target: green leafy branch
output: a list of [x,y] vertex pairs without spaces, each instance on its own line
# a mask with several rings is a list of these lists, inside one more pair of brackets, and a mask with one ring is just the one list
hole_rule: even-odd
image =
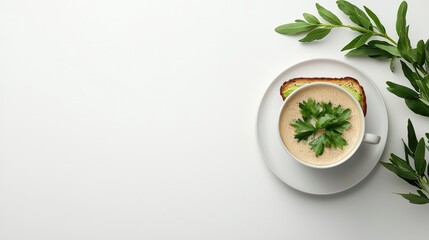
[[[425,152],[427,148],[429,151],[429,139],[426,145],[424,138],[418,139],[411,121],[408,119],[408,142],[403,141],[405,155],[404,159],[392,153],[389,159],[390,162],[381,162],[382,165],[389,170],[394,173],[405,181],[417,188],[417,193],[398,194],[409,200],[410,203],[417,204],[425,204],[429,203],[429,167],[425,158]],[[429,138],[429,133],[424,134],[428,140]]]
[[345,14],[346,14],[355,25],[345,25],[335,14],[318,4],[316,6],[318,13],[326,22],[322,22],[314,15],[307,13],[303,14],[304,20],[299,19],[292,23],[285,24],[280,26],[275,29],[278,33],[286,35],[295,35],[307,33],[300,41],[303,42],[310,42],[323,39],[335,28],[347,28],[360,34],[343,47],[342,51],[348,50],[345,56],[366,56],[377,59],[390,60],[390,67],[392,71],[394,70],[395,60],[400,59],[403,74],[409,81],[412,87],[411,88],[388,81],[387,83],[389,91],[399,97],[404,99],[408,108],[417,114],[429,117],[429,75],[427,71],[429,64],[429,41],[420,40],[415,47],[412,47],[409,37],[409,27],[406,21],[406,15],[408,6],[405,1],[401,3],[397,13],[396,30],[398,37],[397,41],[388,35],[384,26],[374,12],[364,5],[364,10],[363,10],[347,1],[341,0],[337,1],[338,8]]

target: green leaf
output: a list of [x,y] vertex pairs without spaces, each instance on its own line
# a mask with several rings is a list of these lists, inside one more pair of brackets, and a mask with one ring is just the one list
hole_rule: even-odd
[[415,180],[410,180],[400,177],[401,179],[405,181],[411,185],[415,187],[420,188],[419,181]]
[[315,101],[314,99],[310,98],[306,101],[300,102],[299,104],[300,112],[305,120],[318,117],[319,113],[319,106]]
[[354,23],[358,25],[360,25],[360,22],[358,18],[355,14],[356,14],[354,10],[354,5],[348,2],[343,0],[339,0],[338,2],[337,0],[337,5],[340,10],[350,17],[350,20]]
[[418,41],[416,51],[417,52],[416,61],[419,66],[423,66],[423,65],[425,62],[426,57],[425,54],[425,44],[423,40],[419,40],[421,41]]
[[402,68],[403,73],[405,77],[409,80],[411,84],[416,91],[419,91],[419,88],[416,82],[417,79],[419,79],[418,75],[413,72],[408,66],[405,62],[401,61],[400,61]]
[[423,197],[427,199],[429,199],[427,195],[422,192],[421,190],[417,190],[417,191],[421,197]]
[[281,34],[288,35],[296,35],[302,33],[308,32],[316,27],[315,25],[312,25],[305,22],[294,22],[296,23],[291,23],[282,25],[276,28],[275,31]]
[[367,33],[360,35],[355,38],[340,51],[342,51],[351,49],[356,48],[358,48],[365,44],[368,40],[368,39],[372,37],[374,35],[371,33]]
[[339,122],[336,122],[331,124],[326,127],[327,132],[328,130],[341,135],[343,132],[352,126],[350,122],[348,121],[343,121]]
[[405,99],[405,104],[406,102],[407,107],[415,113],[424,116],[429,117],[429,106],[425,103],[420,100],[421,99]]
[[335,121],[336,118],[337,117],[331,114],[325,114],[316,121],[316,127],[320,129],[321,128],[325,128],[334,121]]
[[364,12],[358,8],[355,8],[355,11],[360,22],[361,23],[360,26],[364,27],[366,29],[371,30],[373,29],[372,26],[371,22]]
[[415,153],[414,160],[415,168],[416,170],[419,175],[424,175],[424,173],[426,169],[427,163],[425,159],[425,148],[426,150],[425,142],[423,138],[421,138],[418,143]]
[[385,28],[380,21],[376,14],[375,14],[368,8],[364,6],[365,11],[366,11],[369,16],[373,21],[380,33],[385,34],[386,34],[386,32]]
[[425,58],[426,66],[429,67],[429,39],[428,39],[425,44]]
[[325,133],[329,140],[329,142],[332,146],[336,148],[343,149],[343,147],[347,145],[347,141],[339,134],[333,131],[326,131]]
[[390,65],[389,66],[391,71],[394,72],[395,68],[395,63],[397,58],[394,56],[393,56],[390,61]]
[[345,120],[346,121],[342,121],[331,124],[330,125],[325,128],[333,131],[341,133],[350,127],[352,127],[351,126],[350,122]]
[[294,135],[294,138],[298,140],[298,141],[307,140],[310,136],[314,135],[314,131],[302,131],[304,132],[300,132]]
[[429,100],[429,88],[427,84],[429,84],[429,75],[427,75],[421,80],[416,80],[416,84],[417,84],[420,90],[420,94],[421,98],[426,99],[424,100]]
[[415,49],[411,48],[410,49],[408,52],[408,55],[411,59],[413,63],[413,65],[418,65],[416,64],[418,60],[417,61],[418,57],[418,52],[416,48]]
[[417,180],[419,179],[418,175],[417,175],[414,173],[406,171],[402,171],[399,167],[391,163],[384,162],[380,162],[385,168],[394,173],[398,176],[405,179],[410,180]]
[[367,56],[371,58],[385,61],[386,59],[386,61],[395,56],[393,56],[386,52],[378,55],[375,55]]
[[332,28],[319,28],[311,31],[303,38],[298,41],[303,42],[311,42],[315,40],[319,40],[324,38],[325,37],[330,33],[331,29]]
[[398,194],[400,195],[409,201],[410,203],[415,204],[425,204],[429,203],[429,199],[422,197],[422,196],[411,193],[407,193],[409,194]]
[[388,81],[386,82],[389,87],[386,89],[399,97],[409,99],[417,99],[419,98],[419,94],[413,90],[407,87],[393,83],[393,82]]
[[367,45],[372,48],[376,48],[380,50],[380,54],[375,55],[371,55],[368,57],[379,59],[384,59],[382,60],[388,59],[392,59],[390,58],[395,57],[386,51],[378,48],[376,45],[389,45],[391,44],[385,41],[376,40],[372,40],[368,42]]
[[429,177],[429,164],[428,166],[427,174]]
[[339,9],[349,16],[351,21],[356,24],[366,29],[368,29],[372,30],[372,26],[370,20],[365,13],[365,12],[360,9],[356,6],[352,4],[349,2],[342,0],[338,0],[337,3]]
[[326,137],[326,136],[327,135],[323,134],[313,140],[309,143],[311,147],[311,148],[315,153],[316,157],[317,157],[323,154],[325,145]]
[[295,121],[290,125],[293,126],[295,129],[295,134],[294,138],[295,138],[299,141],[303,140],[307,140],[308,138],[309,137],[314,134],[317,129],[310,123],[302,120],[303,119],[300,119]]
[[401,32],[398,40],[397,47],[398,50],[403,58],[409,62],[414,62],[413,58],[412,57],[412,52],[410,40],[408,35],[409,27],[408,27],[403,31]]
[[307,20],[308,23],[315,24],[320,24],[320,21],[313,15],[308,13],[304,13],[303,15],[305,20]]
[[361,38],[366,34],[361,34],[363,35],[360,35],[356,37],[340,50],[343,51],[351,49],[356,48],[357,43],[361,41]]
[[389,160],[402,171],[407,172],[409,172],[411,174],[415,174],[415,172],[409,164],[403,159],[392,153],[390,156]]
[[376,45],[391,45],[391,44],[385,41],[377,40],[373,40],[369,41],[367,45],[371,47],[376,47]]
[[402,138],[402,140],[405,154],[405,160],[407,163],[408,164],[410,163],[409,158],[409,156],[413,157],[414,155],[414,154],[407,145],[404,141]]
[[397,48],[397,47],[391,45],[375,44],[375,46],[393,55],[394,56],[399,57],[401,56]]
[[342,25],[342,23],[340,19],[335,15],[331,12],[320,5],[321,4],[316,3],[316,7],[320,16],[327,21],[332,24],[337,25]]
[[341,110],[341,112],[337,112],[340,114],[337,114],[337,121],[344,121],[350,118],[351,112],[351,110],[347,108],[348,109],[342,110],[344,109],[340,108]]
[[[410,166],[409,156],[414,157],[414,154],[409,148],[404,141],[405,140],[402,140],[404,148],[405,156],[405,160],[408,166]],[[403,178],[402,179],[411,185],[416,187],[419,188],[420,188],[419,182],[415,180],[410,180]],[[415,171],[413,170],[412,170],[413,172]]]
[[418,70],[416,65],[414,64],[416,63],[411,63],[413,64],[414,72],[417,77],[417,79],[422,80],[424,76],[422,76]]
[[410,155],[414,157],[414,154],[416,150],[418,142],[417,137],[415,132],[414,127],[410,119],[408,119],[407,129],[408,135],[407,134],[408,140],[408,144],[410,151],[411,149],[412,155]]
[[409,164],[403,159],[393,153],[391,153],[390,156],[389,160],[390,160],[392,164],[396,166],[402,170],[405,171],[412,173],[416,173],[415,172]]
[[406,26],[406,19],[407,7],[407,3],[408,2],[404,1],[400,4],[400,6],[397,13],[396,29],[398,36],[401,36],[402,32],[405,30]]
[[350,51],[345,55],[348,56],[374,56],[381,55],[386,53],[385,51],[376,47],[371,47],[367,45],[364,45],[360,47]]
[[[421,99],[423,99],[427,101],[429,101],[429,88],[428,86],[429,82],[427,81],[421,80],[417,80],[419,81],[416,81],[420,89],[420,95]],[[428,78],[429,76],[428,74],[425,78]]]

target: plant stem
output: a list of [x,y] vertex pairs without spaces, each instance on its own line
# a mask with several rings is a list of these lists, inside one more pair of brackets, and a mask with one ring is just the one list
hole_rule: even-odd
[[419,182],[420,184],[421,189],[427,193],[429,194],[429,190],[424,186],[426,185],[425,183],[422,178]]
[[360,27],[353,26],[349,25],[343,25],[345,24],[340,25],[326,24],[321,24],[323,23],[317,25],[323,27],[328,27],[332,28],[339,27],[348,28],[352,30],[360,32],[369,33],[373,34],[373,36],[376,36],[384,38],[391,42],[394,46],[397,46],[397,43],[391,37],[386,34],[384,34],[370,30]]
[[428,72],[421,66],[417,66],[417,68],[422,74],[427,75],[428,75]]
[[428,178],[425,176],[421,176],[423,177],[419,177],[418,181],[421,189],[422,190],[427,193],[429,194],[429,190],[426,188],[429,187],[429,185]]
[[[377,32],[360,27],[352,26],[353,25],[348,25],[340,24],[342,25],[326,24],[321,23],[316,25],[322,27],[335,28],[339,28],[339,27],[351,29],[351,30],[364,33],[370,33],[374,36],[377,36],[385,39],[392,43],[396,48],[397,46],[397,42],[390,37],[389,35],[380,33],[381,32]],[[417,68],[422,74],[427,75],[428,75],[428,72],[421,66],[417,66]],[[412,64],[414,63],[410,62],[408,63]]]

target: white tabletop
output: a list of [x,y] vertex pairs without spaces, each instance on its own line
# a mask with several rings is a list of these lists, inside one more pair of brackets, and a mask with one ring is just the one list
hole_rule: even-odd
[[[386,102],[389,115],[389,136],[382,160],[386,160],[391,152],[402,154],[401,138],[406,138],[406,120],[411,117],[419,135],[427,131],[427,119],[411,113],[402,100],[387,92],[385,82],[407,83],[401,72],[391,73],[387,62],[363,58],[346,58],[339,50],[356,35],[345,29],[336,29],[323,41],[310,44],[298,43],[298,37],[285,37],[274,32],[275,27],[301,17],[302,12],[316,13],[314,1],[228,1],[224,0],[154,1],[127,0],[123,1],[56,1],[52,0],[30,1],[17,0],[0,2],[0,240],[33,239],[307,239],[426,239],[427,235],[429,205],[420,206],[412,205],[393,193],[415,191],[412,187],[380,166],[376,167],[366,179],[348,191],[323,197],[305,194],[291,188],[276,178],[262,160],[258,147],[255,132],[257,110],[265,90],[277,75],[295,63],[314,58],[329,58],[343,61],[362,70],[375,81]],[[408,20],[412,42],[429,38],[426,18],[429,2],[410,0]],[[396,11],[401,1],[374,1],[354,0],[356,6],[366,5],[376,12],[391,35],[395,36]],[[348,20],[336,7],[334,1],[318,0],[320,4]]]

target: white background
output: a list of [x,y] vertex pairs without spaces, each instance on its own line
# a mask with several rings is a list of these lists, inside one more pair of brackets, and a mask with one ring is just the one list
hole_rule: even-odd
[[[411,113],[402,100],[387,92],[385,81],[407,84],[400,71],[391,74],[388,63],[364,58],[346,58],[339,50],[356,35],[345,29],[337,29],[323,41],[310,44],[298,43],[299,37],[286,37],[273,32],[276,26],[301,18],[303,12],[316,13],[314,1],[210,0],[157,1],[139,0],[57,1],[52,0],[30,1],[0,1],[0,239],[246,239],[381,239],[428,238],[429,205],[420,206],[412,205],[393,193],[414,191],[412,187],[379,166],[359,185],[343,193],[322,197],[300,193],[277,179],[266,166],[259,153],[255,132],[257,110],[264,92],[273,79],[285,69],[295,63],[313,58],[331,58],[343,61],[361,69],[376,82],[386,101],[389,114],[389,138],[382,160],[387,160],[389,152],[402,153],[401,138],[406,138],[406,120],[411,117],[420,135],[427,131],[427,119]],[[428,38],[427,13],[429,2],[410,0],[408,19],[412,41]],[[378,14],[390,34],[396,38],[394,29],[397,9],[400,1],[371,1],[355,0],[357,6],[366,5]],[[332,0],[318,0],[321,4],[346,20]]]

